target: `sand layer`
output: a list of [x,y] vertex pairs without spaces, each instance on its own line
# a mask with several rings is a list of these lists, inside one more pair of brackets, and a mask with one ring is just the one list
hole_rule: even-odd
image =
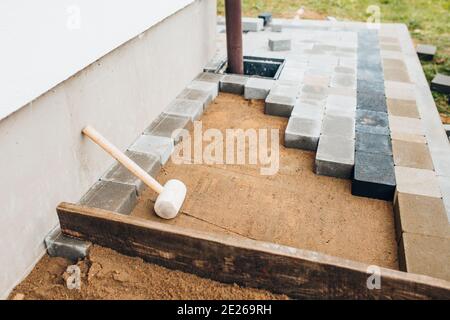
[[66,269],[71,263],[64,259],[45,256],[38,264],[32,272],[13,292],[10,296],[11,299],[86,299],[183,299],[216,299],[220,300],[239,299],[261,300],[272,299],[288,299],[284,296],[272,294],[261,290],[242,288],[236,285],[229,285],[201,278],[191,274],[170,270],[153,264],[145,263],[142,259],[125,256],[109,249],[98,246],[94,246],[91,251],[90,257],[77,263],[81,270],[81,290],[68,290],[65,280],[67,278]]
[[[218,129],[226,136],[225,129],[279,129],[280,161],[278,174],[270,176],[260,175],[260,168],[268,165],[176,164],[169,161],[157,179],[162,182],[175,178],[182,180],[187,185],[188,194],[179,217],[167,223],[199,230],[228,234],[310,250],[317,251],[339,257],[395,269],[398,267],[392,204],[388,202],[351,196],[351,181],[319,176],[313,173],[315,153],[286,148],[282,146],[287,119],[265,115],[263,101],[246,101],[241,97],[229,94],[221,94],[205,112],[201,120],[203,131],[212,128]],[[150,190],[145,190],[132,215],[161,222],[154,212],[153,207],[156,194]],[[211,142],[203,142],[204,149]],[[248,155],[248,142],[245,149]]]

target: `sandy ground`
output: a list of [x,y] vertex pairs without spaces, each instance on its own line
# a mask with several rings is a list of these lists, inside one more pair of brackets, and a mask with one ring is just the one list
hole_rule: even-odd
[[153,264],[145,263],[142,259],[129,257],[99,246],[94,246],[91,251],[90,257],[77,263],[81,270],[81,290],[68,290],[65,280],[67,276],[66,269],[71,263],[64,259],[45,256],[38,264],[32,272],[10,295],[10,299],[23,299],[27,300],[42,299],[138,299],[186,299],[215,299],[219,300],[240,299],[258,300],[275,299],[288,299],[284,296],[272,294],[261,290],[242,288],[236,285],[229,285],[201,278],[191,274],[170,270]]
[[[392,204],[387,202],[351,196],[351,181],[318,176],[313,173],[315,153],[285,148],[280,145],[280,169],[275,176],[260,176],[260,165],[222,165],[188,164],[176,165],[170,161],[163,169],[157,180],[164,182],[173,178],[181,179],[187,186],[188,193],[180,216],[167,223],[204,231],[231,234],[257,240],[272,242],[289,246],[321,252],[335,256],[390,268],[398,269],[397,252]],[[280,144],[285,140],[283,136],[288,120],[284,118],[268,116],[263,113],[263,101],[247,101],[237,95],[221,94],[206,111],[201,119],[203,129],[216,128],[224,132],[228,128],[274,128],[280,130]],[[154,214],[153,207],[156,193],[146,189],[132,215],[158,221],[162,221]]]

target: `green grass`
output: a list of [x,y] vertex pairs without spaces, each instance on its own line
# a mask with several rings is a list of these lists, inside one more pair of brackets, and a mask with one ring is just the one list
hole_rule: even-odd
[[[381,10],[381,22],[388,22],[403,23],[407,25],[414,40],[418,43],[432,44],[438,47],[438,53],[433,62],[423,62],[423,68],[428,80],[432,79],[437,72],[450,75],[450,0],[382,0],[376,1],[370,0],[256,0],[243,0],[243,10],[245,16],[254,16],[263,11],[272,12],[275,17],[294,17],[297,10],[302,6],[310,10],[324,15],[333,16],[339,19],[345,19],[359,21],[366,21],[369,15],[366,11],[370,5],[378,5]],[[433,93],[439,112],[445,116],[450,116],[450,107],[447,102],[447,98],[441,94]],[[218,14],[224,15],[224,0],[218,0]]]

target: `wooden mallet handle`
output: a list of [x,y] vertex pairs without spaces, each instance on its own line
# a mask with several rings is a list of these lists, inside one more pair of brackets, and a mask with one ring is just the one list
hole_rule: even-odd
[[120,163],[132,173],[137,177],[142,180],[145,184],[159,194],[164,190],[164,187],[144,170],[117,148],[112,144],[91,126],[86,126],[82,131],[85,135],[102,148]]

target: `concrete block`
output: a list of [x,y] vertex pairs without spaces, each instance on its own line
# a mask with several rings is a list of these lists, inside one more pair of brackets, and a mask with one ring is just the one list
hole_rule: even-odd
[[413,135],[420,135],[424,136],[425,132],[422,124],[420,119],[408,118],[407,117],[389,116],[389,125],[391,132],[396,133],[403,133]]
[[204,81],[207,82],[211,82],[216,84],[219,86],[220,81],[224,78],[225,75],[216,73],[208,72],[202,72],[204,73],[200,73],[196,78],[196,80]]
[[379,92],[366,93],[362,92],[358,92],[357,99],[357,109],[364,110],[387,113],[387,107],[386,98],[384,94]]
[[330,86],[339,88],[341,87],[348,88],[352,88],[356,89],[356,75],[335,73],[332,77],[331,80]]
[[357,93],[354,89],[350,88],[333,88],[329,87],[326,92],[330,95],[338,95],[350,97],[355,97],[356,99]]
[[186,117],[194,121],[199,119],[203,113],[204,105],[202,102],[193,100],[183,99],[175,99],[163,112],[164,114],[182,117]]
[[215,82],[199,80],[194,80],[186,87],[189,89],[201,91],[206,93],[210,95],[211,96],[211,100],[213,100],[218,96],[219,88],[219,84]]
[[180,133],[174,134],[179,129],[183,129],[190,130],[192,127],[192,122],[190,118],[186,117],[175,116],[162,114],[158,119],[151,124],[144,132],[144,134],[152,135],[157,136],[169,138],[173,139],[175,144],[177,144],[182,140],[182,136]]
[[411,80],[408,71],[406,70],[394,68],[385,68],[384,71],[384,76],[385,80],[390,81],[394,81],[407,83],[411,82]]
[[257,32],[262,30],[264,26],[264,19],[258,18],[243,17],[242,20],[242,27],[244,32]]
[[285,141],[284,145],[288,148],[293,148],[312,151],[316,151],[318,144],[320,135],[321,125],[321,121],[314,119],[306,119],[291,117],[288,123],[285,134]]
[[407,100],[411,100],[415,101],[416,99],[416,88],[414,84],[402,82],[394,81],[390,81],[386,80],[385,83],[385,93],[386,97],[390,99]]
[[140,136],[133,144],[128,150],[131,151],[148,154],[155,156],[160,160],[163,165],[167,162],[171,155],[174,149],[174,140],[170,138],[145,134]]
[[264,26],[269,25],[272,21],[272,13],[268,12],[266,12],[259,14],[258,17],[259,18],[264,20]]
[[418,44],[416,48],[416,50],[420,60],[427,61],[432,61],[437,51],[437,49],[435,46],[431,45],[422,44]]
[[352,181],[352,195],[390,201],[392,201],[394,196],[396,185],[396,180],[392,156],[383,154],[378,154],[359,151],[355,151],[355,158],[354,177]]
[[329,136],[336,136],[343,137],[349,139],[355,139],[355,119],[351,117],[343,116],[339,116],[326,114],[323,120],[322,129],[322,134]]
[[131,213],[137,203],[136,186],[108,181],[99,181],[85,194],[79,202],[80,205],[97,208],[127,215]]
[[441,74],[437,74],[431,83],[431,89],[434,91],[445,94],[450,94],[450,76],[445,75]]
[[396,140],[413,142],[420,143],[427,143],[426,137],[422,135],[409,134],[405,133],[397,132],[391,132],[391,139]]
[[325,109],[323,105],[320,105],[312,104],[299,100],[297,100],[295,105],[292,111],[291,116],[299,118],[308,119],[316,119],[320,121],[322,121],[324,115]]
[[220,82],[220,91],[223,92],[236,94],[240,95],[244,94],[245,88],[245,86],[249,78],[245,76],[235,75],[225,75],[223,79]]
[[303,70],[298,68],[288,68],[284,67],[282,71],[278,79],[278,80],[285,81],[291,81],[296,83],[299,84],[304,80],[305,75]]
[[271,31],[274,32],[281,32],[283,31],[283,27],[282,24],[274,23],[272,23],[271,26]]
[[337,136],[333,136],[321,135],[318,146],[315,162],[315,170],[316,174],[321,175],[345,179],[349,179],[352,177],[354,164],[355,142],[353,139]]
[[276,37],[278,38],[269,38],[268,41],[268,45],[270,50],[273,51],[290,51],[291,49],[291,39],[284,38],[280,38]]
[[397,182],[397,189],[398,193],[406,193],[414,195],[419,195],[438,198],[442,197],[438,179],[434,171],[422,169],[411,168],[396,166],[395,169],[395,174]]
[[450,264],[450,239],[410,233],[404,233],[399,248],[399,261],[400,269],[409,273],[420,274],[443,280],[450,281],[450,268],[448,267]]
[[381,49],[384,51],[396,51],[401,52],[402,50],[400,45],[394,44],[381,44]]
[[358,79],[357,82],[357,89],[359,93],[365,93],[369,94],[375,92],[380,93],[384,95],[385,88],[384,85],[384,81],[382,80],[374,81],[376,80],[364,80]]
[[394,202],[394,208],[397,240],[400,241],[403,233],[412,233],[439,237],[450,238],[450,228],[445,208],[442,199],[403,193],[398,193]]
[[273,86],[274,86],[275,82],[274,80],[258,78],[249,78],[245,85],[244,91],[244,95],[245,99],[260,99],[265,100]]
[[392,151],[391,138],[387,135],[367,133],[365,132],[356,132],[356,151],[359,151],[379,154],[392,155]]
[[[101,179],[101,181],[108,181],[130,185],[135,187],[138,194],[141,193],[145,186],[143,182],[122,165],[120,163],[116,163]],[[148,173],[154,177],[158,174],[161,168],[161,163],[158,157],[147,154],[129,151],[126,151],[126,155]]]
[[75,262],[79,260],[83,259],[88,256],[91,245],[91,243],[67,236],[63,235],[61,231],[59,226],[54,229],[46,236],[44,240],[48,254],[52,257],[61,257]]
[[383,68],[386,69],[392,69],[403,70],[407,70],[407,67],[405,63],[402,59],[392,59],[386,58],[384,59],[383,60]]
[[329,86],[331,79],[331,77],[329,76],[320,75],[306,74],[303,79],[303,83],[304,85],[317,86],[325,87]]
[[389,122],[388,117],[386,113],[370,111],[366,110],[358,110],[357,108],[356,115],[356,131],[361,132],[376,134],[380,134],[389,135],[390,130],[389,129]]
[[346,67],[337,65],[339,66],[335,67],[334,71],[337,73],[343,74],[347,74],[356,75],[356,68],[354,67]]
[[394,162],[396,166],[424,169],[432,170],[434,169],[433,164],[429,150],[427,145],[422,143],[411,142],[396,140],[392,141],[393,148]]
[[402,100],[394,99],[387,99],[388,114],[394,116],[414,118],[419,119],[420,115],[415,101]]
[[217,52],[211,60],[206,64],[204,68],[204,72],[215,73],[221,69],[225,64],[227,60],[227,55],[225,54],[227,53]]
[[290,117],[296,102],[296,98],[295,97],[279,95],[269,94],[265,101],[265,114],[282,117]]
[[325,103],[328,97],[328,88],[323,86],[318,86],[304,85],[301,89],[300,96],[306,99],[321,101]]
[[188,89],[184,89],[177,97],[177,99],[190,100],[201,102],[203,106],[203,109],[206,109],[208,105],[212,102],[213,98],[211,94],[207,92],[198,90]]
[[383,72],[382,70],[378,70],[378,72],[374,72],[373,70],[367,69],[358,69],[357,74],[357,81],[362,81],[375,82],[379,83],[380,82],[384,82],[384,77]]
[[356,97],[339,95],[329,95],[326,101],[326,113],[330,115],[340,115],[349,116],[354,118],[355,116],[357,101]]

